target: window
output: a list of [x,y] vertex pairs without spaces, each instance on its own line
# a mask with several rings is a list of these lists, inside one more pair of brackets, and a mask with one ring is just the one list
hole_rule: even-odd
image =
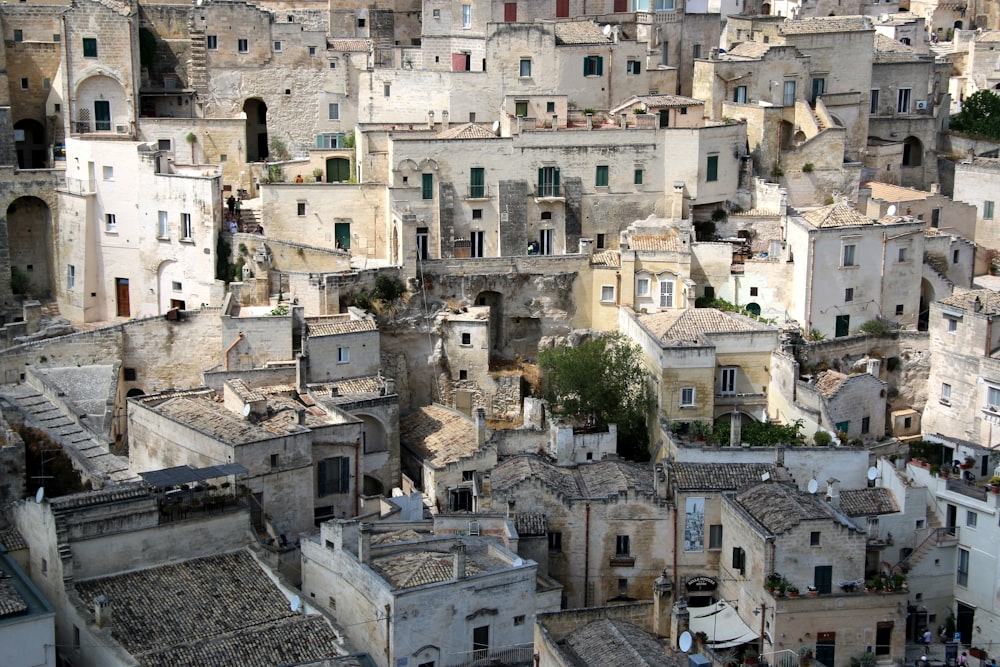
[[942,383],[940,393],[940,402],[946,405],[950,405],[951,391],[952,388],[950,384],[946,383]]
[[602,249],[606,248],[606,235],[603,233],[598,233],[596,243],[597,248]]
[[527,58],[520,59],[519,72],[519,77],[531,77],[532,73],[531,69],[532,63],[531,59]]
[[601,302],[606,303],[610,303],[614,302],[615,298],[615,290],[613,285],[603,285],[601,288]]
[[83,38],[83,54],[85,58],[98,58],[98,47],[96,38]]
[[902,247],[898,249],[898,262],[906,262],[907,260],[908,249],[906,247]]
[[171,281],[171,287],[172,291],[179,292],[183,290],[183,287],[181,282],[175,281]]
[[273,44],[273,51],[276,52],[281,52],[282,50],[282,42],[280,41],[274,41]]
[[390,97],[391,93],[391,86],[388,82],[383,85],[383,94],[386,98]]
[[169,237],[168,224],[168,215],[167,211],[158,211],[158,219],[157,234],[158,238],[164,239]]
[[904,304],[897,304],[895,307],[895,315],[898,316],[902,316],[904,313]]
[[783,106],[794,106],[796,95],[796,82],[793,80],[784,81],[783,88]]
[[106,220],[106,231],[111,232],[116,232],[116,214],[106,214],[105,218]]
[[23,31],[20,29],[16,29],[12,32],[14,32],[14,41],[17,42],[22,42],[23,40]]
[[546,112],[549,113],[555,113],[556,109],[555,106],[555,102],[551,101],[547,101],[546,104]]
[[528,113],[528,102],[523,100],[515,101],[515,116],[520,117],[527,117]]
[[969,573],[969,550],[962,548],[958,548],[958,560],[956,581],[957,585],[965,587],[968,585]]
[[319,461],[316,467],[317,471],[317,496],[348,493],[350,489],[350,457],[333,457]]
[[306,202],[297,202],[297,216],[301,217],[306,215]]
[[946,317],[947,323],[947,331],[953,334],[957,332],[957,324],[958,320],[956,318]]
[[900,88],[898,92],[897,103],[897,113],[904,114],[909,113],[911,90],[910,88]]
[[181,238],[187,240],[191,240],[193,233],[191,214],[187,213],[181,213]]
[[707,159],[706,178],[707,182],[713,182],[718,180],[718,167],[719,155],[709,155]]
[[818,77],[812,79],[812,100],[814,103],[817,98],[822,96],[825,92],[825,85],[826,81],[825,78]]
[[357,20],[357,27],[360,28],[365,28],[366,26],[366,19],[360,16]]
[[433,199],[433,174],[422,174],[422,182],[421,193],[422,199],[427,200]]
[[639,278],[637,281],[637,285],[636,290],[637,296],[644,297],[648,297],[649,295],[650,282],[649,278]]
[[994,387],[990,386],[992,387],[988,387],[988,398],[987,402],[990,409],[992,410],[995,408],[1000,409],[1000,388]]
[[461,335],[461,344],[464,346],[471,346],[471,333],[467,332],[463,332]]
[[844,244],[842,252],[842,266],[846,267],[855,266],[855,256],[856,244]]
[[735,367],[723,367],[720,372],[720,393],[725,396],[734,395],[736,392],[735,384],[737,368]]
[[244,38],[238,38],[238,53],[245,54],[249,52],[249,46],[248,39]]
[[684,387],[680,389],[680,407],[695,407],[695,387]]
[[740,86],[736,86],[734,90],[734,96],[733,101],[736,103],[746,104],[747,100],[747,86],[742,85]]
[[102,169],[103,180],[108,181],[114,181],[114,167],[109,165],[104,165]]
[[524,625],[525,621],[525,615],[518,615],[513,618],[513,622],[514,626],[517,626]]
[[954,264],[958,264],[960,259],[960,251],[956,249],[956,250],[953,251],[952,259],[952,263]]
[[432,17],[436,19],[440,19],[440,9],[433,9],[432,12]]
[[978,516],[976,512],[969,510],[966,513],[966,526],[972,528],[976,528],[978,521]]
[[[485,232],[481,231],[472,231],[470,237],[470,257],[485,257]],[[481,209],[478,209],[481,213]]]
[[349,348],[345,347],[338,347],[337,352],[337,364],[344,364],[349,363],[350,357]]
[[20,86],[22,90],[28,90],[29,88],[29,79],[27,78],[21,78],[20,81]]
[[989,200],[985,200],[983,204],[983,219],[988,220],[992,220],[994,216],[994,201]]
[[218,39],[217,35],[206,35],[206,50],[218,50]]
[[584,57],[583,68],[583,74],[585,77],[590,76],[601,76],[603,73],[603,56],[592,55]]
[[721,549],[722,545],[723,526],[720,524],[714,524],[709,526],[709,549]]
[[[314,46],[309,46],[308,49],[308,55],[311,56],[315,56],[316,54],[316,47]],[[330,66],[331,70],[336,68],[336,63],[331,62]]]
[[596,167],[595,184],[596,187],[608,187],[608,173],[609,167],[606,165],[599,165]]
[[71,290],[75,288],[75,273],[76,275],[75,265],[69,264],[71,265],[67,265],[67,276],[66,280],[67,290]]
[[464,29],[471,28],[472,24],[472,6],[467,4],[462,6],[462,24]]
[[837,433],[842,433],[847,434],[849,427],[849,420],[847,421],[843,421],[835,423],[835,429]]
[[637,75],[641,73],[641,66],[640,61],[636,60],[628,60],[626,64],[626,73],[629,75]]
[[43,78],[43,90],[50,90],[51,86],[51,81],[50,79],[46,77],[47,78]]
[[464,369],[460,370],[459,371],[459,381],[463,381],[468,379],[468,370]]
[[644,176],[644,170],[640,168],[636,168],[634,171],[634,179],[633,181],[635,185],[642,185]]
[[340,107],[339,103],[328,103],[328,120],[340,121]]
[[471,211],[473,220],[481,220],[483,217],[483,209],[477,208]]
[[751,285],[750,290],[750,296],[754,296],[754,297],[758,296],[759,288]]
[[616,556],[630,556],[630,536],[626,535],[618,535],[616,538]]
[[862,417],[861,424],[861,434],[868,434],[870,430],[870,417]]
[[551,552],[561,552],[562,548],[562,536],[561,532],[550,532],[548,534],[548,550]]
[[746,560],[744,548],[738,547],[733,547],[732,556],[732,565],[733,569],[739,571],[741,575],[745,574]]
[[672,308],[673,304],[674,282],[669,280],[661,280],[659,283],[660,292],[659,305],[660,308]]
[[543,167],[538,170],[538,196],[543,197],[560,197],[560,173],[558,167]]
[[854,288],[845,288],[845,294],[844,301],[849,302],[853,300],[854,296]]
[[931,228],[938,228],[940,225],[940,218],[941,208],[936,208],[931,210]]
[[869,113],[872,115],[876,115],[878,110],[879,93],[879,89],[872,89],[870,92],[870,98]]
[[279,454],[270,454],[270,468],[274,469],[279,467]]
[[172,143],[170,139],[158,139],[157,146],[158,150],[163,151],[170,151],[172,148]]
[[701,53],[702,45],[697,43],[693,44],[692,55],[693,59],[697,59],[701,58]]
[[485,169],[481,167],[474,167],[470,169],[470,197],[475,198],[483,198],[485,195]]

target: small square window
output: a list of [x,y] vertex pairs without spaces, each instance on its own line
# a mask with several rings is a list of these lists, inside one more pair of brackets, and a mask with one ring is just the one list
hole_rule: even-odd
[[14,41],[17,42],[22,42],[23,40],[23,31],[20,29],[16,29],[12,32],[14,33]]
[[282,42],[280,41],[274,41],[273,44],[273,51],[277,53],[278,52],[282,52]]
[[[311,56],[315,56],[316,54],[316,47],[314,46],[309,46],[308,49],[308,55]],[[336,63],[331,63],[331,69],[336,67]]]
[[171,285],[172,290],[178,292],[182,291],[182,283],[177,281],[173,281],[172,280]]
[[328,103],[328,120],[333,120],[335,121],[340,120],[340,108],[339,103]]
[[947,320],[947,331],[950,333],[957,333],[957,324],[958,320],[956,318],[952,318],[948,317]]
[[270,454],[270,466],[273,470],[279,466],[279,454]]
[[47,78],[43,78],[43,90],[50,90],[51,88],[51,81],[50,79],[46,77]]
[[366,19],[364,18],[358,18],[357,21],[357,27],[362,28],[366,27]]
[[904,315],[904,304],[897,304],[895,307],[895,315],[900,316]]
[[306,215],[306,202],[297,202],[297,216],[301,217]]
[[641,66],[640,61],[636,60],[627,60],[627,66],[626,71],[628,75],[635,75],[640,74],[641,70]]
[[606,165],[599,165],[596,167],[595,184],[596,187],[607,187],[609,178],[609,167]]
[[82,42],[83,46],[83,54],[85,58],[98,58],[98,46],[96,38],[83,38]]
[[[334,61],[331,61],[329,64],[329,69],[336,69],[337,65],[338,64]],[[313,55],[313,53],[310,53],[310,55]],[[312,48],[314,47],[309,47]]]
[[971,511],[967,511],[966,522],[966,526],[972,528],[976,528],[978,521],[978,516],[976,512],[969,510]]
[[549,113],[554,113],[556,109],[555,108],[555,102],[551,101],[550,101],[546,103],[546,112]]
[[952,388],[950,384],[946,383],[942,383],[941,388],[941,394],[940,401],[945,404],[950,404],[951,392]]
[[383,91],[384,97],[390,97],[391,89],[391,87],[389,83],[385,83],[383,87]]
[[680,390],[680,407],[695,407],[695,387],[682,387]]
[[821,535],[820,531],[810,531],[810,546],[820,546],[821,540]]
[[530,58],[522,58],[519,62],[519,77],[526,78],[532,76],[532,62]]
[[57,103],[53,106],[55,114],[56,113],[60,113],[61,111],[61,104]]
[[902,247],[898,249],[898,262],[906,262],[908,256],[907,247]]
[[248,39],[244,38],[239,38],[237,46],[238,46],[238,53],[245,54],[249,52],[249,43]]
[[623,596],[627,596],[628,592],[628,578],[618,578],[618,593]]
[[849,302],[853,301],[854,295],[854,288],[846,288],[845,291],[844,301]]
[[613,285],[605,285],[601,287],[601,303],[610,303],[614,302],[615,296],[615,289]]
[[634,171],[634,176],[633,181],[635,185],[642,185],[644,178],[644,170],[640,168],[636,168]]
[[116,222],[116,214],[106,214],[106,232],[115,232],[117,227]]
[[137,373],[136,368],[132,367],[125,367],[123,370],[123,380],[128,382],[132,382],[136,381],[137,377]]
[[439,19],[441,15],[440,10],[441,9],[433,9],[432,12],[432,18]]
[[460,369],[462,370],[459,370],[459,381],[463,381],[468,379],[468,371],[464,369]]
[[525,616],[523,615],[517,615],[519,616],[515,616],[513,620],[513,624],[516,626],[524,625],[525,621]]
[[472,209],[472,219],[482,219],[483,217],[483,209]]
[[596,244],[598,249],[602,249],[606,248],[606,235],[603,233],[598,233],[597,235]]
[[110,165],[103,165],[102,170],[103,180],[110,181],[114,180],[114,167]]
[[750,296],[754,297],[758,296],[758,287],[753,286],[749,288],[750,290]]
[[206,50],[218,50],[218,39],[217,35],[206,35]]
[[650,282],[649,278],[639,278],[637,281],[637,289],[636,287],[637,296],[641,297],[645,297],[649,296]]
[[464,346],[468,346],[472,344],[471,337],[471,333],[467,332],[463,332],[461,335],[461,344]]
[[220,162],[224,163],[228,161],[228,157],[227,154],[220,154],[219,158]]
[[349,363],[350,356],[349,352],[349,348],[343,347],[339,347],[337,353],[338,351],[338,356],[337,363],[342,364]]
[[20,86],[22,90],[28,90],[29,88],[29,79],[27,78],[21,78],[20,81]]
[[158,147],[158,150],[163,151],[168,151],[172,150],[172,141],[169,139],[159,139],[157,143]]

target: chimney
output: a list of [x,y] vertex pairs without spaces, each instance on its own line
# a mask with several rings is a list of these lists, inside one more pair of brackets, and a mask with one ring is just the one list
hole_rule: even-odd
[[482,496],[487,497],[491,496],[491,473],[487,471],[483,473],[483,474],[480,492]]
[[594,243],[593,239],[585,238],[581,238],[579,241],[579,253],[587,256],[592,257],[592,251]]
[[456,580],[461,580],[466,578],[466,546],[459,541],[451,550],[454,556],[453,565],[453,578]]
[[358,557],[361,562],[366,565],[370,564],[371,553],[371,525],[363,522],[359,527],[359,536]]
[[931,194],[939,194],[940,192],[940,183],[934,183],[930,184],[930,190],[929,190]]
[[839,509],[840,505],[839,490],[839,480],[831,477],[827,482],[828,486],[827,485],[826,499],[834,508]]
[[714,48],[710,49],[710,54],[709,59],[715,61],[713,60],[718,60],[720,50],[718,49],[720,48]]
[[475,418],[477,445],[481,448],[486,442],[486,435],[487,431],[486,422],[486,415],[485,408],[480,407],[476,409]]
[[428,122],[427,129],[433,130],[434,128],[435,120],[434,122],[435,112],[432,110],[428,112]]
[[307,413],[305,409],[297,409],[297,421],[299,426],[305,426],[306,422]]
[[108,596],[102,594],[96,597],[94,601],[94,609],[95,623],[99,628],[110,627],[112,619],[111,600]]
[[447,131],[449,128],[449,115],[450,117],[449,111],[445,110],[441,112],[442,114],[441,132]]

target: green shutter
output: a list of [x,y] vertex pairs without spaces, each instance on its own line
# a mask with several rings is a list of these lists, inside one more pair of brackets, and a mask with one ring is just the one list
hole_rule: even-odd
[[349,487],[350,471],[350,459],[346,456],[340,458],[341,469],[340,470],[340,487],[339,491],[342,493],[348,493],[350,489]]
[[718,181],[718,155],[708,156],[707,163],[707,181]]
[[560,172],[558,168],[553,168],[553,187],[557,195],[559,190],[560,184]]
[[433,199],[433,174],[422,174],[422,198],[426,200]]
[[589,56],[585,56],[583,60],[583,75],[588,77],[589,73]]
[[327,495],[327,461],[324,460],[319,462],[316,468],[317,470],[317,495],[321,497]]
[[544,183],[544,168],[538,168],[538,187],[540,192],[543,187]]
[[600,77],[603,73],[603,56],[597,56],[597,68],[596,74]]

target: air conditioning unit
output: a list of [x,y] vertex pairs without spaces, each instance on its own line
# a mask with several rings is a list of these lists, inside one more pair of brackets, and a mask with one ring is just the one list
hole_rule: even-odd
[[129,125],[115,125],[115,132],[119,134],[129,134]]
[[916,103],[916,111],[924,111],[928,109],[928,101],[924,100],[917,100]]

